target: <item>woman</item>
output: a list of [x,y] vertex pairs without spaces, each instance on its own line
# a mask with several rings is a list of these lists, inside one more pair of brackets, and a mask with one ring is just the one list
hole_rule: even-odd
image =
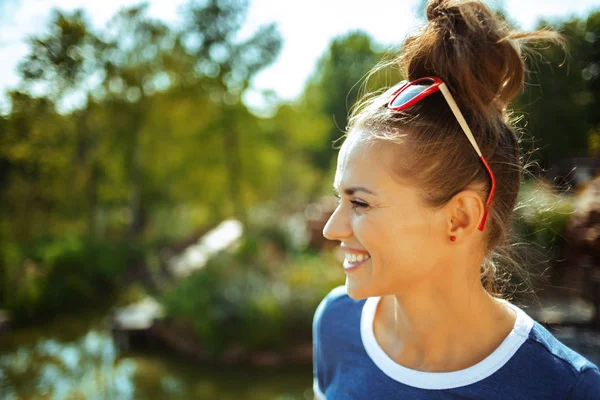
[[316,309],[313,326],[314,352],[314,390],[316,399],[567,399],[600,399],[600,374],[597,367],[561,343],[523,311],[496,294],[497,255],[508,246],[508,231],[520,184],[522,171],[517,135],[508,118],[507,106],[522,87],[525,69],[520,49],[527,41],[546,40],[561,42],[557,33],[546,31],[529,33],[513,32],[479,1],[432,0],[427,7],[428,24],[422,31],[406,39],[398,61],[407,80],[363,103],[351,116],[346,139],[340,150],[334,185],[341,201],[323,230],[326,238],[339,241],[345,254],[346,285],[332,290]]

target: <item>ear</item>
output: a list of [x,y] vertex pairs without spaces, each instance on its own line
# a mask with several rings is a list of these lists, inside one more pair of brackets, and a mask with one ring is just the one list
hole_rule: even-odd
[[485,209],[485,203],[475,190],[463,190],[454,196],[448,204],[447,223],[448,223],[447,234],[450,236],[463,237],[476,231],[483,217]]

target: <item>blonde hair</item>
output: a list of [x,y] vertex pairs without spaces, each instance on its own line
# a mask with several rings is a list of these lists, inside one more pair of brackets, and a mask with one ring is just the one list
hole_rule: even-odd
[[[394,63],[398,65],[402,76],[411,81],[426,76],[437,76],[445,82],[456,101],[474,135],[476,141],[496,177],[496,189],[484,232],[484,247],[485,257],[481,267],[481,277],[485,288],[493,295],[502,296],[510,278],[515,272],[528,282],[527,276],[510,243],[511,217],[515,207],[524,169],[517,133],[508,105],[522,89],[526,72],[524,54],[535,49],[528,44],[551,41],[564,47],[564,39],[559,33],[548,30],[525,32],[511,30],[505,20],[488,9],[480,0],[431,0],[427,6],[427,24],[419,31],[407,37],[400,52],[393,60],[380,63],[370,73],[370,77]],[[401,143],[404,150],[393,166],[398,175],[419,183],[421,199],[424,205],[435,209],[443,206],[458,193],[468,187],[478,187],[484,203],[490,188],[490,176],[440,93],[433,94],[401,113],[390,112],[386,107],[394,90],[388,90],[383,93],[366,94],[352,110],[347,130],[351,134],[359,130],[369,139]]]

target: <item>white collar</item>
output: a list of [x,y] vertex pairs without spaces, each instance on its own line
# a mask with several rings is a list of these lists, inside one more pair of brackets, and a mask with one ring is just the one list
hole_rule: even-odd
[[534,320],[518,307],[504,300],[500,300],[516,311],[517,317],[513,329],[496,350],[480,362],[465,369],[449,372],[423,372],[407,368],[393,361],[381,348],[377,342],[373,330],[373,325],[375,314],[380,297],[369,297],[364,304],[361,315],[361,336],[364,347],[368,355],[378,368],[390,378],[407,385],[424,389],[449,389],[469,385],[490,376],[508,362],[526,340],[534,324]]

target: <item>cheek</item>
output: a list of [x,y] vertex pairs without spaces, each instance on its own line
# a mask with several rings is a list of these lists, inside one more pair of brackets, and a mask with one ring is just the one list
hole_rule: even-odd
[[384,274],[391,277],[398,274],[407,275],[415,275],[426,274],[430,260],[434,256],[435,250],[428,242],[429,232],[428,226],[420,220],[412,219],[408,216],[392,216],[383,214],[365,216],[356,220],[354,226],[354,232],[357,239],[372,256],[375,272],[379,274]]
[[400,258],[405,254],[412,244],[410,242],[410,235],[404,234],[403,225],[396,220],[390,218],[385,213],[373,213],[357,217],[354,222],[354,232],[355,236],[360,243],[371,255],[376,263],[381,263],[385,264],[394,263],[396,259]]
[[382,236],[382,227],[379,222],[377,217],[366,214],[352,215],[352,226],[354,235],[363,247],[370,252],[370,248],[377,245],[379,241],[375,238]]

